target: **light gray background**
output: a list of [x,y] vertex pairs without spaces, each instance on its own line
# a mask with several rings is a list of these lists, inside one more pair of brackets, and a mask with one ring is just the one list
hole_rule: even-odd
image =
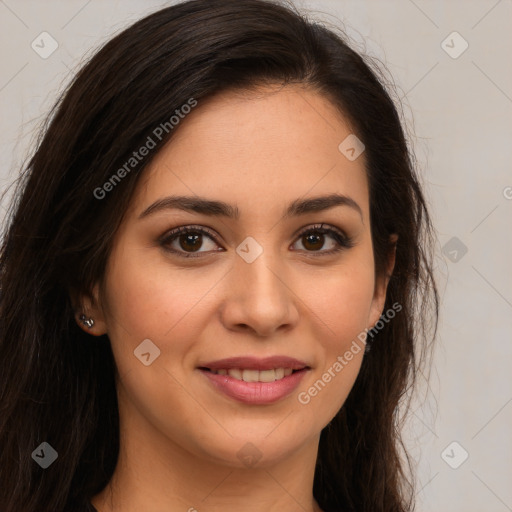
[[[332,25],[343,25],[358,47],[384,62],[396,82],[415,147],[439,239],[437,268],[442,298],[441,322],[429,393],[416,401],[406,432],[408,445],[418,466],[418,510],[424,512],[512,512],[512,334],[511,222],[512,218],[512,74],[510,54],[512,46],[512,1],[384,0],[296,0],[296,4]],[[3,191],[16,176],[21,162],[33,144],[38,125],[85,56],[116,33],[144,15],[170,3],[136,0],[112,1],[88,0],[48,1],[0,0],[0,108],[0,186]],[[30,45],[43,31],[50,33],[60,46],[49,58],[43,60]],[[455,30],[470,46],[457,58],[452,58],[440,45]],[[446,42],[454,53],[462,48],[463,40],[451,37]],[[446,244],[454,237],[468,249],[466,254]],[[461,460],[464,449],[470,456],[456,469],[450,468]]]

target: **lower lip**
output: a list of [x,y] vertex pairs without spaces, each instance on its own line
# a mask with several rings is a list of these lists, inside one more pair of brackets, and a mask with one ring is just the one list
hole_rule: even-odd
[[291,375],[287,376],[273,382],[247,382],[233,378],[228,375],[222,375],[204,370],[200,370],[202,374],[206,376],[216,389],[219,390],[229,397],[244,403],[258,405],[268,404],[276,402],[284,398],[293,392],[298,386],[300,382],[308,370],[304,369],[292,373]]

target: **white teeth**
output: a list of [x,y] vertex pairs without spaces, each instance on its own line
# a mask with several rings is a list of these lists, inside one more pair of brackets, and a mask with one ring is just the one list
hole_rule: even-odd
[[275,370],[271,369],[273,370],[269,370],[261,371],[259,373],[259,380],[262,382],[272,382],[276,380]]
[[293,370],[290,368],[275,368],[277,369],[272,369],[260,371],[252,369],[217,369],[219,370],[212,369],[211,372],[221,375],[228,375],[233,378],[247,382],[274,382],[292,374]]
[[252,370],[246,369],[242,371],[242,379],[246,382],[258,382],[259,374],[260,372],[257,370]]
[[238,380],[242,380],[242,371],[239,369],[229,369],[228,371],[228,375]]

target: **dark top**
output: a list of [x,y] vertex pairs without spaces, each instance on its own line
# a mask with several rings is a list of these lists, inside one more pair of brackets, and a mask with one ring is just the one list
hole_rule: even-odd
[[78,503],[68,505],[65,512],[98,512],[89,500],[83,500],[85,501],[81,501],[77,504]]

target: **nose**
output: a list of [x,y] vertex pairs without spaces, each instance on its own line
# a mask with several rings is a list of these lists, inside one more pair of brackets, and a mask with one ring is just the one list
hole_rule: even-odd
[[268,257],[264,251],[254,262],[248,263],[238,256],[235,260],[234,265],[225,282],[225,297],[221,309],[221,319],[226,329],[233,331],[244,332],[250,331],[260,337],[268,337],[279,331],[286,331],[295,327],[299,319],[299,313],[297,305],[299,298],[293,293],[293,283],[288,281],[285,269],[278,265],[275,259]]

